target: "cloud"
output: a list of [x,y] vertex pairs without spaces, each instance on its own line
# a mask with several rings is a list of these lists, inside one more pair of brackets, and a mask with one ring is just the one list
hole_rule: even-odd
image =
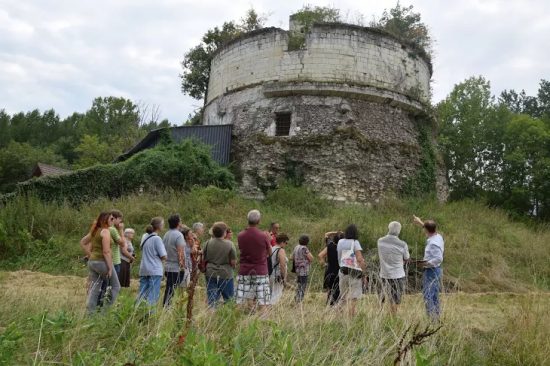
[[[17,2],[0,0],[0,107],[12,112],[53,108],[63,116],[88,109],[95,97],[113,95],[122,96],[160,107],[162,117],[181,124],[201,102],[183,95],[180,90],[181,61],[185,52],[198,43],[204,31],[228,20],[239,19],[251,6],[251,1],[194,1],[164,0],[156,1],[132,0],[81,2],[54,0],[46,2],[35,0]],[[550,55],[547,36],[550,32],[550,3],[543,0],[534,0],[518,2],[502,0],[443,2],[420,0],[412,2],[430,28],[436,41],[433,80],[434,102],[444,98],[455,84],[472,75],[483,75],[491,81],[496,94],[505,88],[524,89],[531,94],[535,93],[540,79],[550,77],[550,66],[546,61]],[[366,23],[385,8],[394,7],[395,1],[360,2],[341,0],[334,2],[308,1],[313,4],[336,6],[351,20],[363,13]],[[294,1],[284,0],[277,2],[262,0],[253,2],[256,10],[270,15],[268,25],[286,28],[289,15],[302,6]]]

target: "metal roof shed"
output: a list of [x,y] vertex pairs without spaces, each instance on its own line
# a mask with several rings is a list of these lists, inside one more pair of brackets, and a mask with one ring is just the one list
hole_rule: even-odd
[[232,125],[201,125],[197,126],[183,126],[163,128],[150,131],[147,136],[143,139],[131,149],[117,158],[117,162],[123,161],[140,151],[156,146],[160,142],[161,132],[168,129],[173,141],[178,143],[186,139],[195,139],[211,147],[212,158],[221,165],[228,165],[230,161],[231,137]]

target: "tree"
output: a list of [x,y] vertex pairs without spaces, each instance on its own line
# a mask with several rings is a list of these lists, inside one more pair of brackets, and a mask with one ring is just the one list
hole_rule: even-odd
[[308,33],[314,23],[329,23],[340,22],[341,18],[339,9],[328,7],[305,5],[304,7],[295,13],[291,15],[291,20],[298,21],[302,28],[300,33]]
[[[530,100],[525,94],[508,91],[502,94],[497,104],[491,94],[489,82],[482,77],[472,77],[455,86],[449,96],[437,106],[440,125],[440,143],[447,167],[452,199],[460,199],[468,197],[486,199],[489,204],[505,208],[515,215],[522,216],[531,216],[546,220],[550,219],[550,124],[543,119],[515,112],[533,111],[525,101]],[[537,105],[545,105],[539,99],[535,98]]]
[[118,151],[113,150],[107,142],[102,140],[96,135],[84,135],[75,150],[79,157],[77,162],[75,165],[76,168],[84,168],[95,165],[99,163],[111,163],[116,158]]
[[504,184],[502,195],[503,206],[523,214],[527,214],[541,217],[546,216],[550,217],[550,130],[542,120],[524,114],[514,116],[506,127],[505,141],[507,149],[504,158],[503,176]]
[[242,34],[250,31],[262,28],[266,19],[258,15],[254,9],[250,9],[242,19],[238,22],[232,21],[224,22],[221,28],[216,27],[207,31],[203,36],[200,44],[192,48],[186,53],[182,62],[183,72],[180,76],[182,82],[181,87],[182,92],[196,99],[202,99],[205,101],[207,94],[211,61],[214,53],[219,47]]
[[90,135],[96,135],[108,144],[114,152],[114,154],[119,154],[132,147],[143,135],[140,131],[140,118],[138,106],[130,100],[120,97],[114,97],[110,97],[96,98],[93,102],[92,107],[86,112],[82,121],[84,133]]
[[454,87],[448,97],[437,105],[440,127],[440,142],[448,172],[448,179],[451,186],[451,198],[477,197],[490,186],[494,186],[495,182],[488,181],[487,169],[498,170],[495,166],[500,158],[501,149],[496,141],[491,149],[487,148],[488,126],[494,131],[502,127],[496,115],[498,115],[490,89],[490,83],[482,77],[472,77]]
[[392,34],[400,39],[410,42],[425,50],[430,55],[432,51],[432,39],[429,33],[429,29],[421,20],[421,14],[413,12],[413,6],[401,7],[399,0],[395,7],[389,10],[385,9],[379,21],[374,20],[371,24],[372,27],[383,29]]
[[46,148],[34,147],[27,143],[22,143],[11,141],[6,147],[0,150],[0,191],[5,192],[12,191],[15,187],[16,183],[30,179],[31,173],[34,166],[39,162],[51,164],[62,167],[66,167],[66,163],[62,158],[57,155],[50,149]]
[[0,109],[0,131],[3,131],[0,135],[0,149],[6,147],[11,139],[10,123],[11,119],[9,115],[6,113],[4,109]]

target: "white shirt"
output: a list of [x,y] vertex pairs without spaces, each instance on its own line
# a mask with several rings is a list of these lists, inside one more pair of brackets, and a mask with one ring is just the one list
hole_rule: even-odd
[[362,251],[362,248],[359,242],[359,241],[351,239],[340,239],[337,245],[337,247],[338,259],[341,267],[346,267],[342,261],[342,254],[344,250],[352,250],[353,248],[353,252],[360,251]]
[[386,279],[395,279],[404,278],[406,275],[404,269],[404,260],[408,260],[410,257],[407,244],[396,236],[392,235],[388,235],[379,239],[377,244],[378,248],[378,253],[380,261],[380,277]]
[[435,234],[427,239],[425,250],[424,259],[428,264],[428,267],[433,267],[435,268],[440,266],[443,261],[444,246],[444,242],[443,237],[439,234]]

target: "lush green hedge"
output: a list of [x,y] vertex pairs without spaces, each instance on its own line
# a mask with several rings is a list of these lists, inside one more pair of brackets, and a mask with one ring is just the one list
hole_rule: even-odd
[[140,152],[124,162],[113,164],[98,165],[69,174],[55,177],[43,177],[18,184],[17,193],[22,194],[31,193],[44,200],[67,201],[74,203],[87,202],[100,197],[116,198],[142,189],[146,191],[168,188],[179,190],[187,190],[196,185],[202,186],[213,185],[223,188],[233,188],[235,184],[234,175],[226,168],[221,166],[211,159],[209,148],[193,140],[186,140],[179,144],[168,144]]

